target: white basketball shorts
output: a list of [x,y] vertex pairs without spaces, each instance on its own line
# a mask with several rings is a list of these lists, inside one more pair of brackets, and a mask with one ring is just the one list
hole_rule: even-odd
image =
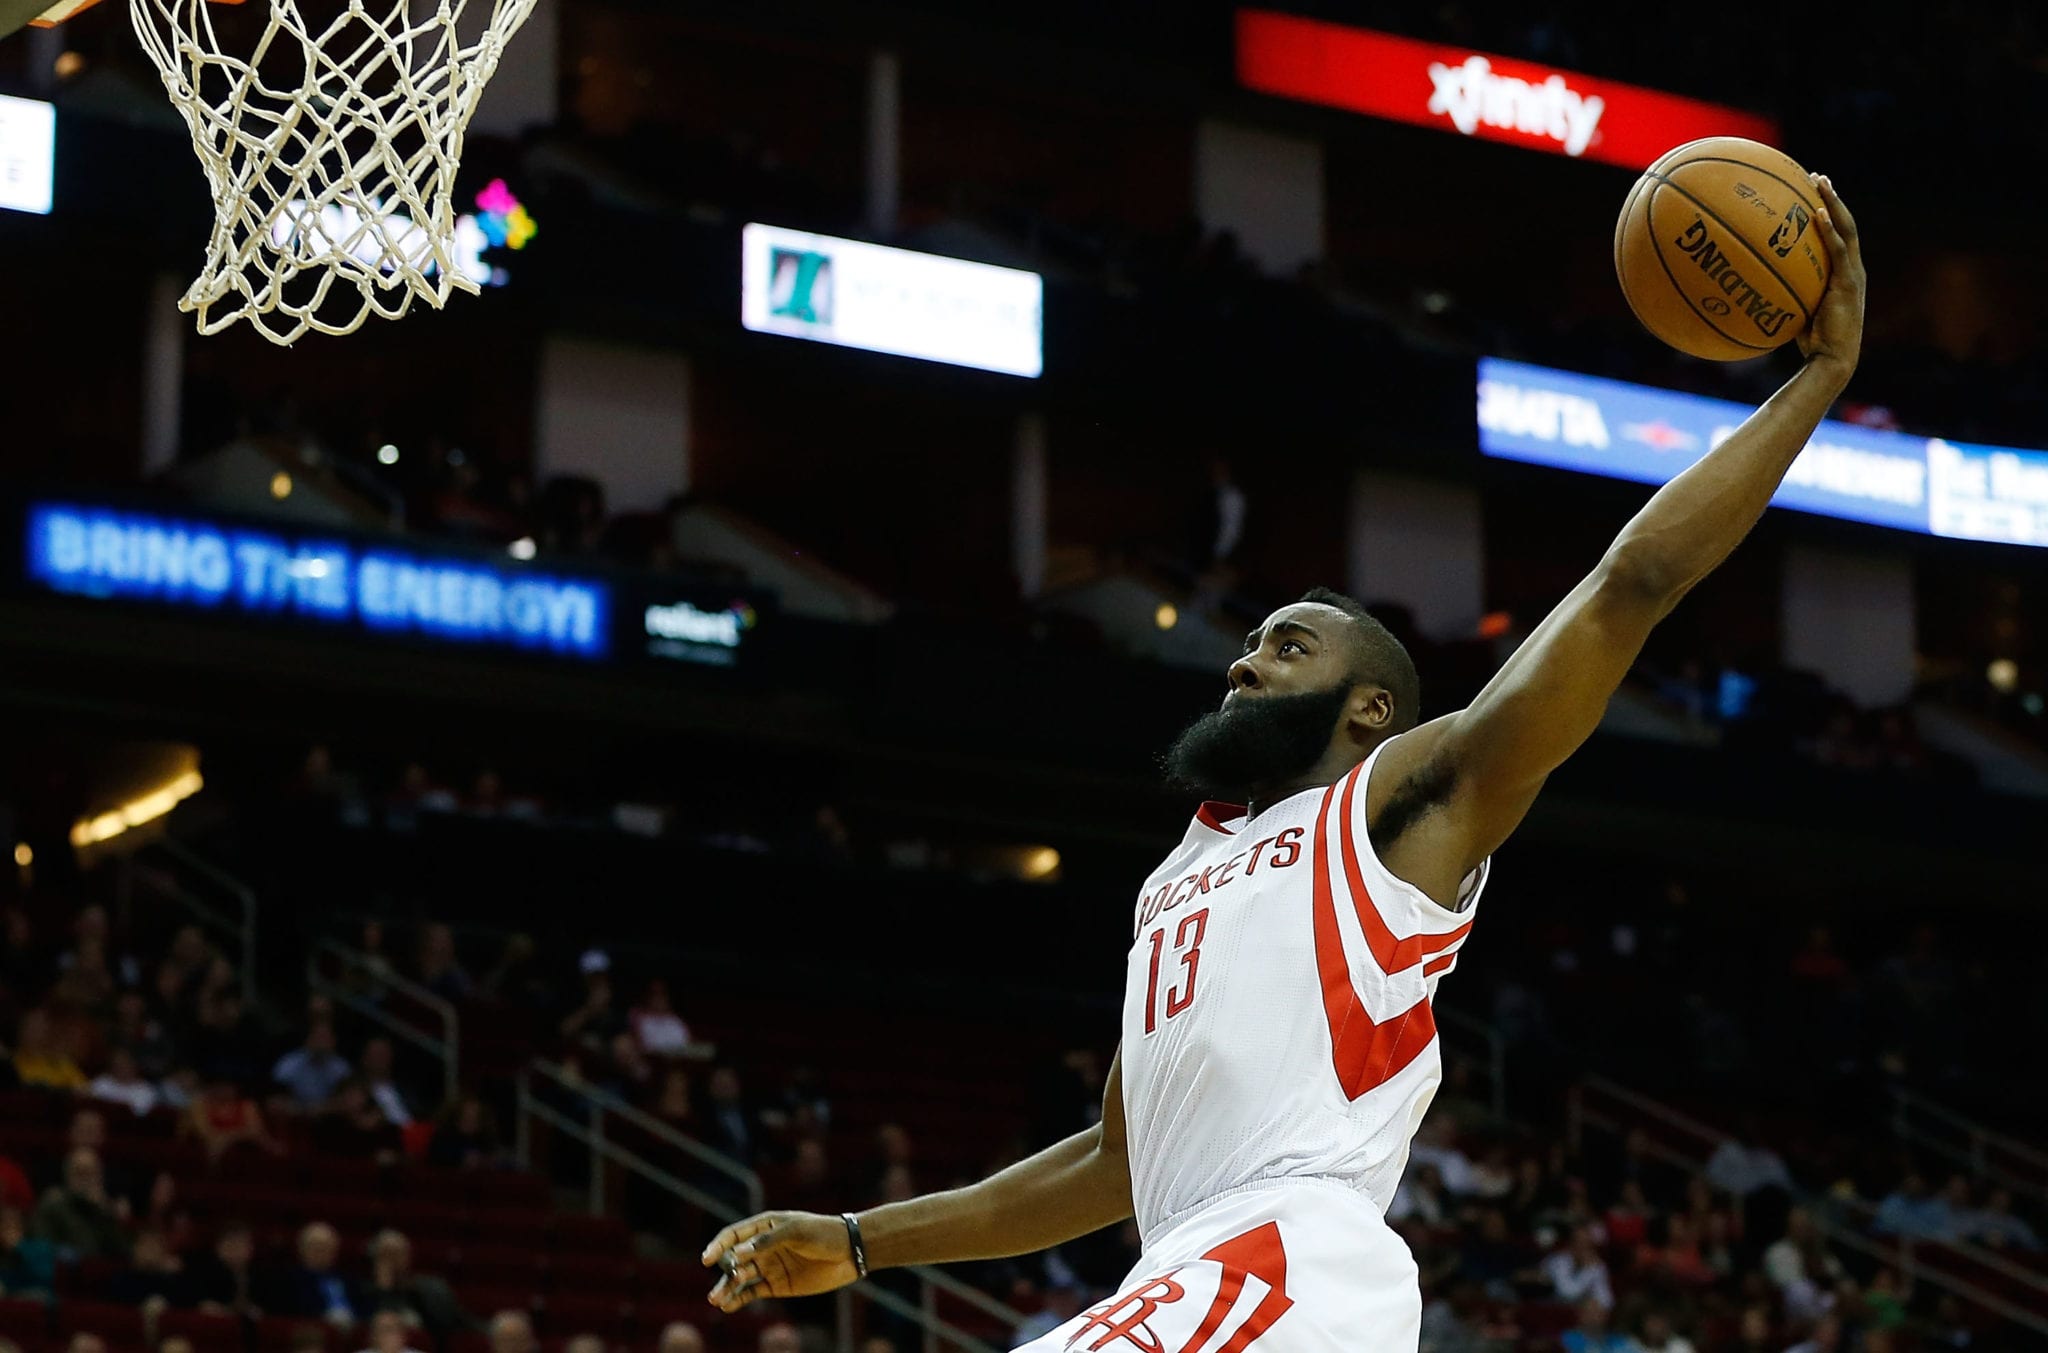
[[1165,1225],[1115,1295],[1020,1349],[1018,1353],[1415,1353],[1419,1343],[1421,1308],[1417,1268],[1406,1245],[1364,1196],[1344,1186],[1322,1180],[1298,1179],[1256,1184],[1224,1195]]

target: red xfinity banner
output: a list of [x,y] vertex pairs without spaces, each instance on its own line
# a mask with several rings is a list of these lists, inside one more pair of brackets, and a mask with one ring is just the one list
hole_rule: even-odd
[[1522,61],[1262,10],[1239,10],[1237,17],[1237,66],[1240,83],[1256,91],[1559,154],[1641,169],[1676,145],[1706,136],[1734,134],[1775,145],[1778,129],[1768,118],[1718,105]]

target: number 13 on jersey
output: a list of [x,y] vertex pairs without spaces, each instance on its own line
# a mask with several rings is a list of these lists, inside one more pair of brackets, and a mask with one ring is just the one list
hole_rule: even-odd
[[[1195,999],[1201,944],[1206,925],[1207,908],[1177,918],[1177,922],[1152,932],[1150,939],[1150,961],[1146,996],[1145,1033],[1154,1033],[1161,1019],[1160,986],[1163,960],[1169,953],[1179,960],[1178,970],[1168,967],[1168,985],[1164,994],[1163,1018],[1170,1020],[1187,1009]],[[1174,938],[1168,946],[1169,930]]]

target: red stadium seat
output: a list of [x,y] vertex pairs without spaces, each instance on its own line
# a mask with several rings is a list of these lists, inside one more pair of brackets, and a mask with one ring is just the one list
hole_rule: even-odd
[[193,1343],[195,1353],[243,1353],[245,1338],[243,1322],[237,1317],[200,1312],[170,1309],[163,1311],[157,1317],[157,1333],[159,1340],[175,1336],[187,1338]]
[[624,1222],[616,1218],[562,1213],[552,1218],[551,1237],[557,1250],[571,1250],[596,1253],[625,1251],[630,1247],[631,1233]]
[[264,1317],[253,1322],[252,1331],[254,1353],[290,1353],[294,1338],[300,1330],[309,1328],[321,1332],[328,1353],[345,1353],[344,1344],[351,1348],[359,1346],[344,1338],[344,1331],[330,1323],[291,1317]]
[[544,1284],[546,1268],[544,1254],[537,1249],[523,1246],[489,1245],[464,1245],[459,1251],[457,1270],[463,1284],[497,1287],[522,1287],[532,1291]]
[[573,1294],[562,1294],[547,1300],[540,1314],[543,1327],[551,1337],[564,1337],[584,1333],[596,1334],[610,1341],[621,1341],[631,1338],[635,1329],[632,1306],[617,1296],[584,1296]]
[[31,1343],[41,1344],[51,1332],[52,1324],[50,1306],[42,1300],[7,1297],[0,1297],[0,1336],[19,1344],[26,1350]]
[[629,1294],[640,1290],[640,1271],[645,1267],[629,1257],[614,1255],[596,1255],[557,1251],[548,1263],[549,1288],[551,1292],[593,1294],[616,1293]]
[[98,1335],[111,1347],[118,1345],[139,1348],[147,1344],[143,1312],[137,1307],[94,1301],[65,1301],[58,1304],[56,1311],[60,1335],[67,1336],[80,1332]]

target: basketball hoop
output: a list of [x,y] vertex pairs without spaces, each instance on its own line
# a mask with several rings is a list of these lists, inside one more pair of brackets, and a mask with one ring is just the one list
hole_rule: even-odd
[[309,331],[337,335],[352,332],[372,315],[398,319],[416,298],[438,310],[455,290],[477,293],[478,284],[457,265],[453,193],[465,130],[510,37],[528,17],[536,0],[490,0],[488,23],[466,46],[457,28],[471,0],[331,0],[320,9],[339,11],[329,22],[311,22],[302,11],[317,0],[254,0],[269,11],[258,38],[223,51],[209,0],[129,0],[133,27],[189,128],[211,192],[216,218],[203,271],[178,303],[208,335],[246,318],[269,341],[287,345]]

